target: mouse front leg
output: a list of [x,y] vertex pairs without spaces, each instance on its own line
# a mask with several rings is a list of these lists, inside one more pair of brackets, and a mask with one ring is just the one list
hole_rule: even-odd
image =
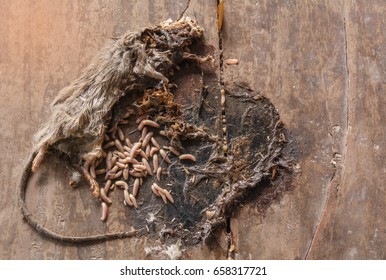
[[82,170],[85,177],[90,186],[90,190],[91,188],[93,190],[92,195],[97,198],[99,198],[100,192],[100,187],[97,181],[91,175],[89,171],[92,164],[95,162],[89,159],[88,159],[86,160],[85,161]]

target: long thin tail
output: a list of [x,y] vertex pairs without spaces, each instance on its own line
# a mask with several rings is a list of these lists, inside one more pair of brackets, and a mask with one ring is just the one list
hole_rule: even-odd
[[29,158],[24,168],[18,187],[18,204],[24,218],[32,228],[40,234],[51,239],[66,243],[72,243],[76,244],[83,243],[92,243],[103,242],[109,240],[127,238],[135,237],[140,235],[141,230],[130,231],[124,232],[108,233],[88,236],[67,236],[56,233],[48,229],[39,222],[29,211],[26,206],[25,198],[26,194],[26,190],[31,174],[33,171],[33,166],[35,159],[39,156],[40,150],[32,153]]

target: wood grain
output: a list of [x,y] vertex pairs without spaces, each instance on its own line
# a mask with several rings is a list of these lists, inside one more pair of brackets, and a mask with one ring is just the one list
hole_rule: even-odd
[[238,248],[238,258],[287,259],[320,258],[325,259],[357,259],[384,258],[385,240],[385,215],[382,210],[386,206],[385,187],[381,182],[385,175],[385,162],[382,153],[385,130],[380,120],[384,117],[384,81],[381,77],[386,65],[380,54],[385,47],[385,36],[380,34],[385,22],[381,18],[385,8],[384,2],[379,1],[375,5],[359,1],[226,1],[223,34],[224,59],[237,58],[240,65],[224,66],[224,82],[229,88],[234,83],[246,83],[254,90],[269,98],[278,109],[282,119],[291,132],[291,139],[296,149],[294,153],[299,162],[302,171],[295,190],[273,205],[259,220],[252,204],[247,206],[232,219],[232,228]]
[[386,104],[385,92],[386,88],[385,76],[386,70],[386,61],[384,56],[386,49],[386,39],[383,31],[386,27],[384,17],[386,7],[384,1],[376,1],[371,4],[361,1],[350,1],[344,4],[344,13],[347,65],[346,95],[347,117],[348,128],[346,132],[341,175],[332,194],[330,193],[327,210],[321,221],[320,229],[316,233],[314,244],[308,258],[317,259],[385,259],[386,239],[386,215],[384,210],[386,206],[386,191],[385,187],[386,173],[385,139],[386,131],[383,123],[386,118],[385,108]]

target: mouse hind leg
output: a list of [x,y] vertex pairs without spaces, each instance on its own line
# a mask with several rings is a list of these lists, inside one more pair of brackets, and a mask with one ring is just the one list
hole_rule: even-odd
[[[103,151],[102,146],[103,140],[104,142],[103,136],[101,136],[95,143],[91,151],[86,153],[82,155],[82,159],[84,160],[83,169],[82,167],[83,173],[93,192],[91,193],[97,198],[98,198],[100,194],[100,188],[99,184],[90,172],[90,169],[95,167],[96,164],[99,159],[105,156],[105,152]],[[102,135],[105,133],[104,132],[100,134]]]
[[48,143],[44,143],[38,150],[38,151],[34,159],[33,160],[31,169],[33,173],[37,171],[38,167],[39,168],[43,161],[49,147]]

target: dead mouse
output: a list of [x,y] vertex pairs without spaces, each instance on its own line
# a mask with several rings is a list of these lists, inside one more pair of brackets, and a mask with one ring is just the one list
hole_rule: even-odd
[[[206,60],[185,51],[195,38],[202,37],[203,29],[187,16],[175,22],[168,21],[151,28],[145,28],[137,32],[128,32],[103,49],[94,60],[74,82],[62,89],[52,103],[52,114],[42,128],[35,136],[35,149],[37,153],[32,164],[32,172],[36,171],[41,164],[48,149],[54,149],[91,164],[97,159],[101,157],[103,152],[101,146],[103,138],[112,107],[124,94],[129,94],[134,90],[142,90],[160,83],[167,84],[169,71],[184,59]],[[86,178],[92,187],[94,196],[99,197],[99,187],[97,181],[85,173]]]

